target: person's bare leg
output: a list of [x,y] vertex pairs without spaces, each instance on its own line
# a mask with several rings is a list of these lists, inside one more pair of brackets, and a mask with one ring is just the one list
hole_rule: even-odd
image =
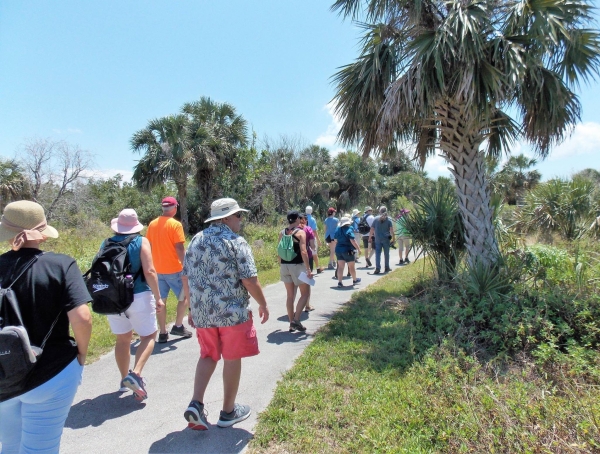
[[330,252],[330,262],[334,267],[335,265],[335,246],[334,241],[331,241],[328,245]]
[[404,248],[404,243],[402,239],[399,238],[397,239],[398,247],[399,262],[403,262],[403,258],[402,256]]
[[296,310],[294,314],[294,320],[300,321],[301,315],[304,308],[310,296],[310,286],[307,284],[300,284],[298,287],[300,291],[300,297],[297,304]]
[[204,403],[204,396],[209,382],[218,363],[208,356],[207,358],[200,358],[197,364],[194,382],[194,390],[192,400],[195,400]]
[[224,390],[223,411],[228,413],[233,411],[236,397],[238,391],[241,373],[241,359],[234,360],[224,360],[223,371],[223,384]]
[[134,367],[133,372],[141,376],[143,368],[151,355],[155,344],[156,332],[155,332],[150,335],[140,337],[140,343],[136,350]]
[[337,275],[338,281],[341,285],[344,275],[345,261],[341,260],[339,260],[338,262]]
[[132,331],[124,334],[116,334],[115,357],[118,368],[121,375],[121,379],[125,378],[129,374],[130,358],[130,348],[132,337]]
[[[178,302],[176,313],[176,317],[175,324],[177,326],[182,326],[183,322],[183,320],[187,312],[188,305],[187,303],[187,299],[184,298],[184,300]],[[164,311],[165,313],[166,315],[166,311]]]
[[348,262],[348,265],[349,271],[352,277],[353,281],[355,281],[357,277],[356,275],[355,262]]
[[167,333],[166,324],[166,319],[167,309],[166,311],[167,298],[163,298],[163,302],[165,303],[165,307],[159,312],[157,312],[157,320],[159,327],[159,331],[162,335],[163,334]]
[[294,320],[294,303],[296,292],[296,288],[293,282],[289,283],[285,282],[284,285],[286,289],[286,308],[288,316],[290,323]]

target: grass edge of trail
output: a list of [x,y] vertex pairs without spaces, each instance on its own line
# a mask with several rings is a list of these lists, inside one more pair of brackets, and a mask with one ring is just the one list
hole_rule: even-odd
[[427,349],[417,347],[422,341],[418,322],[405,314],[414,283],[421,279],[424,267],[416,265],[397,270],[354,296],[315,336],[314,340],[279,382],[270,405],[260,414],[254,437],[247,448],[250,453],[450,452],[591,452],[600,449],[600,389],[582,384],[575,374],[558,382],[548,378],[532,363],[516,363],[500,368],[493,364],[484,364],[455,347],[451,339],[442,337]]

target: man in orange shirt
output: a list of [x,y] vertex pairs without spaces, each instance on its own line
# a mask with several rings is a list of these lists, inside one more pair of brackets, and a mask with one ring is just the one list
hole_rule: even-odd
[[[183,326],[183,319],[185,315],[187,303],[183,291],[182,274],[185,251],[184,245],[185,239],[182,224],[173,218],[177,211],[178,203],[174,197],[167,197],[162,200],[162,208],[163,214],[149,224],[146,235],[152,247],[152,256],[155,268],[158,274],[159,289],[161,298],[166,304],[169,291],[172,290],[178,299],[178,303],[175,323],[169,333],[190,339],[192,333]],[[157,343],[166,343],[169,337],[166,326],[166,309],[156,314],[160,330]]]

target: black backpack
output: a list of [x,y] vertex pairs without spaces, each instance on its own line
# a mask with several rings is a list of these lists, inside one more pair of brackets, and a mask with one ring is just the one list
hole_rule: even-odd
[[120,314],[126,311],[134,300],[133,289],[135,279],[140,275],[142,268],[132,277],[131,264],[127,251],[127,246],[140,235],[134,234],[120,241],[108,239],[104,241],[103,246],[94,259],[90,268],[83,276],[88,290],[92,298],[92,310],[99,314]]
[[0,388],[9,389],[20,384],[34,368],[37,362],[37,358],[41,356],[44,347],[62,311],[60,311],[51,326],[40,347],[31,345],[28,333],[24,326],[16,295],[12,289],[13,285],[38,258],[42,253],[31,259],[20,271],[18,275],[7,288],[0,288]]
[[358,225],[358,232],[364,235],[369,233],[371,228],[366,220],[368,216],[364,215]]

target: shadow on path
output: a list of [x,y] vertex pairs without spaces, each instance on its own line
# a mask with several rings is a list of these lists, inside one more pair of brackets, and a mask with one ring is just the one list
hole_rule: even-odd
[[139,402],[134,399],[132,394],[128,393],[122,397],[119,397],[124,393],[116,392],[101,395],[93,399],[85,399],[72,406],[65,424],[65,427],[73,429],[81,429],[89,426],[98,427],[108,420],[118,418],[128,414],[145,408],[145,404]]
[[[182,341],[188,340],[193,341],[195,340],[195,337],[189,338],[179,337],[171,339],[165,343],[161,343],[155,342],[154,348],[152,354],[152,355],[156,355],[171,352],[177,350],[178,348],[176,344]],[[140,342],[137,338],[130,346],[130,354],[135,355]]]
[[280,345],[286,343],[293,343],[301,341],[306,339],[310,336],[305,332],[293,332],[278,330],[272,332],[267,335],[267,342],[270,343]]
[[243,429],[232,428],[222,429],[215,426],[211,425],[208,431],[195,431],[187,428],[183,430],[169,433],[163,438],[154,442],[149,449],[148,453],[179,453],[202,452],[214,454],[218,454],[239,453],[244,449],[252,437],[251,433]]

